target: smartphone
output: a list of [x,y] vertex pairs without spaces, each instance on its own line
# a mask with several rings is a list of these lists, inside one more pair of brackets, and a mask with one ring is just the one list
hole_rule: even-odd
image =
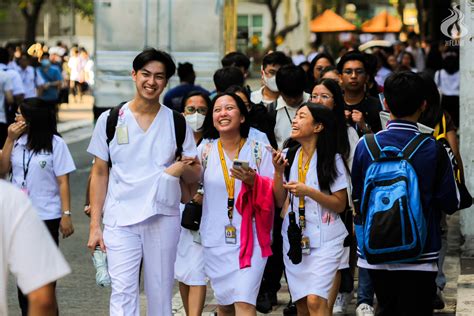
[[244,161],[236,159],[233,162],[233,167],[234,169],[238,167],[244,168],[245,169],[249,169],[249,163],[248,161]]

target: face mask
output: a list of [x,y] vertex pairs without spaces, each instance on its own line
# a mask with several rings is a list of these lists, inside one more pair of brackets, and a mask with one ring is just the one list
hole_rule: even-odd
[[265,86],[269,89],[274,92],[278,92],[279,91],[276,83],[276,76],[273,76],[269,78],[266,77],[264,73],[263,77]]
[[194,132],[198,132],[202,127],[205,117],[205,116],[197,112],[196,113],[188,115],[185,116],[186,121],[189,126],[191,127]]
[[50,66],[50,61],[48,59],[45,59],[41,60],[41,63],[42,67],[46,67]]

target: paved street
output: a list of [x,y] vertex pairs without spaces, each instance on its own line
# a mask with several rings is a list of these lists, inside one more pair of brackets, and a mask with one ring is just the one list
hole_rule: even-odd
[[[75,103],[61,107],[60,118],[60,130],[75,129],[62,133],[68,143],[76,164],[77,171],[71,175],[70,181],[71,185],[73,221],[75,229],[74,235],[67,239],[60,241],[60,246],[73,270],[72,274],[59,281],[57,291],[61,315],[107,315],[110,290],[97,287],[95,283],[94,270],[86,244],[88,235],[88,218],[82,212],[87,178],[90,166],[91,158],[86,151],[92,129],[92,115],[90,110],[92,106],[92,98],[86,98],[83,103]],[[447,303],[446,309],[437,314],[454,315],[456,303],[456,296],[457,278],[459,274],[459,215],[454,215],[449,218],[450,231],[448,240],[449,244],[448,256],[444,267],[448,277],[448,283],[445,292]],[[8,292],[8,302],[11,315],[19,315],[14,280],[10,277]],[[284,285],[278,296],[279,304],[270,315],[282,315],[282,311],[288,300],[287,287]],[[216,308],[211,289],[209,289],[204,315],[213,315]],[[172,303],[177,315],[185,315],[177,289],[175,286],[175,298]],[[145,298],[142,290],[142,315],[145,315]],[[354,299],[347,315],[354,315]]]

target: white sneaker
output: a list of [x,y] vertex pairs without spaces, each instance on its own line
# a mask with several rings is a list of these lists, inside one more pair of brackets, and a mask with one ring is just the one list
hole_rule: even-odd
[[373,316],[374,314],[374,308],[367,304],[363,303],[359,305],[356,310],[356,316]]
[[338,293],[335,303],[333,307],[333,314],[343,314],[346,312],[347,306],[346,295],[344,294]]

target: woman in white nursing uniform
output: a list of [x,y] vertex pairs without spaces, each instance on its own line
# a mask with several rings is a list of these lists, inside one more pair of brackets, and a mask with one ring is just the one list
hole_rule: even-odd
[[[28,195],[40,218],[45,224],[57,245],[59,241],[59,231],[65,239],[75,232],[72,223],[70,208],[70,197],[69,174],[75,170],[73,159],[65,142],[58,134],[56,126],[56,118],[55,109],[39,98],[29,98],[21,103],[16,118],[16,122],[9,126],[8,135],[1,154],[0,175],[7,173],[12,168],[12,183],[18,187]],[[26,297],[19,291],[20,306],[24,315],[28,313],[28,305]]]
[[[252,140],[247,140],[249,129],[247,118],[248,113],[244,103],[238,96],[232,93],[225,93],[217,96],[211,105],[204,123],[204,137],[211,139],[211,143],[199,145],[198,155],[202,160],[206,160],[203,177],[203,213],[200,228],[202,244],[204,248],[205,273],[209,277],[218,305],[218,315],[256,315],[256,299],[267,259],[271,253],[270,242],[273,208],[272,180],[273,172],[272,158],[270,152],[266,150],[264,145]],[[235,159],[241,161],[242,168],[237,166]]]
[[[282,229],[285,268],[290,292],[297,305],[298,315],[330,315],[327,302],[328,296],[343,254],[343,242],[348,233],[338,213],[345,211],[347,197],[347,182],[345,168],[341,156],[337,154],[336,125],[333,111],[322,105],[307,103],[298,110],[292,124],[291,141],[286,155],[278,152],[274,152],[273,161],[275,167],[274,190],[277,206],[282,206],[289,197],[289,206],[284,218]],[[288,183],[284,184],[285,170],[291,150],[295,155],[290,167]]]
[[[177,255],[175,263],[175,278],[179,283],[179,288],[185,311],[187,316],[201,316],[205,301],[207,279],[204,270],[204,263],[203,250],[199,240],[199,231],[194,231],[181,227],[181,231],[177,251]],[[197,91],[188,94],[182,100],[182,109],[187,123],[192,129],[197,146],[202,142],[202,126],[210,105],[210,101],[206,93]],[[202,194],[196,194],[193,199],[194,203],[202,204]],[[184,208],[184,204],[180,204],[181,214]]]

